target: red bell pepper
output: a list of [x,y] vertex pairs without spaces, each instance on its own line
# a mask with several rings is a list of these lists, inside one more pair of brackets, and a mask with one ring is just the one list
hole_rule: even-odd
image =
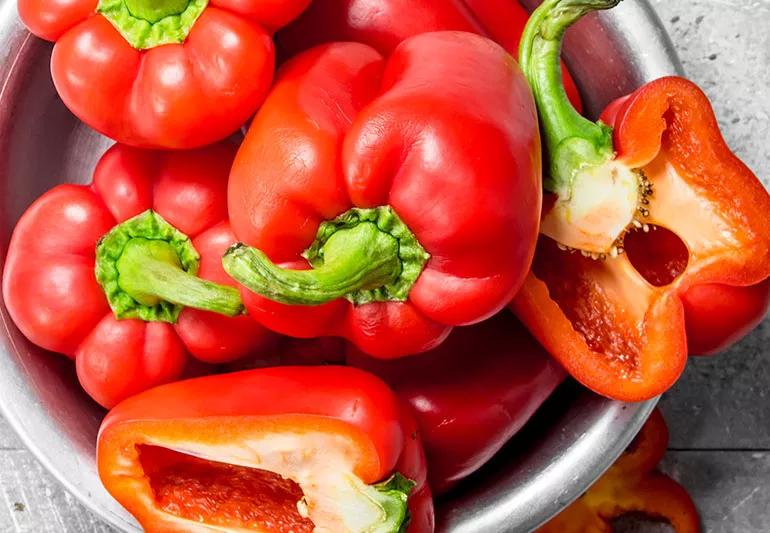
[[283,367],[207,377],[161,386],[124,401],[106,416],[98,437],[98,470],[104,486],[150,532],[182,532],[220,530],[251,530],[287,533],[317,532],[340,533],[364,531],[400,532],[411,514],[410,533],[426,533],[433,530],[432,499],[425,483],[426,465],[414,418],[382,381],[360,370],[344,367]]
[[[280,51],[290,57],[319,44],[336,41],[354,41],[369,45],[388,56],[402,41],[419,34],[436,31],[462,31],[475,33],[491,38],[515,56],[518,50],[520,38],[528,18],[528,12],[515,0],[314,0],[310,6],[300,17],[277,34],[276,38]],[[582,103],[576,86],[565,67],[565,85],[571,101],[579,109]]]
[[137,146],[161,148],[189,148],[205,145],[224,138],[236,131],[258,109],[272,83],[275,55],[271,34],[301,13],[310,0],[111,0],[18,0],[19,14],[30,31],[42,38],[56,42],[51,61],[53,81],[62,100],[85,123],[117,141]]
[[[520,62],[535,92],[551,163],[546,188],[554,194],[546,200],[540,241],[530,277],[513,303],[514,310],[543,345],[580,382],[599,393],[620,400],[634,401],[652,398],[672,386],[684,368],[688,352],[685,316],[691,317],[690,337],[698,322],[707,328],[714,320],[710,304],[697,294],[716,285],[734,292],[759,284],[770,276],[770,197],[758,179],[732,154],[724,142],[707,98],[692,82],[676,77],[662,78],[611,104],[596,125],[582,118],[570,106],[559,83],[558,56],[562,36],[569,25],[592,9],[612,7],[618,0],[601,0],[582,3],[548,0],[534,14],[523,39]],[[765,311],[766,299],[740,306],[747,310],[738,322],[726,321],[715,341],[704,341],[705,350],[735,339]]]
[[[367,370],[384,379],[402,399],[410,404],[416,414],[429,464],[429,482],[435,494],[442,493],[483,466],[527,421],[563,380],[565,373],[508,311],[475,326],[456,329],[440,347],[419,356],[390,361],[376,360],[354,349],[348,353],[347,364]],[[473,354],[473,363],[469,365],[469,354]]]
[[731,346],[751,332],[765,317],[770,306],[770,279],[759,284],[743,287],[720,284],[706,284],[696,285],[683,294],[682,301],[684,308],[689,355],[712,355],[720,352]]
[[441,32],[416,36],[404,42],[387,61],[371,47],[354,43],[325,44],[286,63],[272,92],[252,124],[234,164],[230,177],[229,208],[236,237],[258,249],[235,245],[224,257],[225,270],[248,289],[241,291],[250,314],[269,328],[295,337],[343,336],[371,355],[393,357],[429,350],[445,339],[452,326],[476,323],[498,312],[519,289],[534,251],[541,200],[539,136],[536,115],[528,87],[511,57],[491,41],[469,33]]
[[611,532],[613,520],[630,513],[641,514],[656,520],[663,520],[669,523],[677,533],[697,533],[701,532],[698,511],[686,490],[674,480],[655,470],[665,453],[668,442],[668,429],[660,411],[655,410],[646,424],[630,447],[607,472],[604,476],[591,487],[584,495],[540,529],[537,533],[560,533]]
[[244,309],[237,289],[221,268],[221,255],[235,240],[227,221],[226,180],[237,147],[225,142],[192,152],[168,153],[143,151],[116,144],[98,162],[91,185],[60,185],[41,196],[21,217],[10,241],[3,278],[3,299],[15,323],[32,343],[75,359],[79,380],[86,391],[103,406],[110,407],[131,394],[181,377],[188,353],[206,362],[223,362],[238,358],[268,343],[274,336],[240,313]]

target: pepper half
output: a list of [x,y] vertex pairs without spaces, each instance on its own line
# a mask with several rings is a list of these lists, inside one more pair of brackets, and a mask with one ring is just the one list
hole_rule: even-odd
[[535,246],[541,201],[539,132],[531,94],[513,59],[494,42],[470,33],[437,32],[415,36],[402,43],[387,61],[371,47],[351,42],[319,46],[285,64],[269,97],[254,120],[236,158],[229,181],[229,208],[235,235],[247,244],[233,247],[224,257],[225,270],[245,287],[241,294],[251,316],[271,329],[294,337],[343,336],[371,355],[396,357],[428,350],[444,340],[453,326],[481,322],[506,306],[525,278]]
[[[522,66],[533,86],[551,156],[551,189],[558,197],[546,199],[543,228],[532,271],[512,305],[516,313],[551,354],[580,382],[604,396],[627,401],[647,400],[665,391],[677,380],[685,365],[688,351],[683,297],[705,285],[745,288],[758,284],[770,276],[770,197],[754,174],[730,152],[722,137],[708,99],[696,85],[679,77],[661,78],[610,104],[596,125],[579,116],[569,105],[561,85],[558,58],[561,40],[568,26],[590,11],[616,5],[612,0],[546,0],[532,17],[521,46]],[[735,328],[740,333],[758,315],[755,309]],[[695,298],[686,314],[693,317],[702,310]],[[721,340],[736,339],[723,331]],[[633,222],[640,215],[644,222]]]
[[544,526],[539,529],[537,533],[583,533],[587,532],[608,533],[613,532],[612,521],[628,514],[641,514],[649,518],[668,522],[677,533],[697,533],[701,531],[699,514],[690,496],[680,484],[655,469],[665,454],[668,443],[668,429],[661,413],[656,409],[632,444],[609,470],[581,497]]
[[227,175],[237,147],[229,142],[194,151],[170,153],[145,151],[115,144],[98,162],[91,185],[60,185],[45,193],[23,214],[12,235],[3,276],[3,297],[12,319],[28,339],[39,346],[75,359],[80,384],[99,403],[109,408],[130,395],[159,384],[178,379],[184,371],[188,353],[207,363],[228,362],[270,345],[275,336],[245,316],[239,292],[221,267],[221,255],[235,240],[227,221],[226,198]]
[[250,530],[283,533],[401,533],[430,533],[433,529],[432,499],[425,483],[426,466],[414,418],[382,381],[360,370],[344,367],[282,367],[206,377],[162,386],[128,399],[110,412],[103,422],[98,439],[98,470],[104,486],[149,532],[238,531]]

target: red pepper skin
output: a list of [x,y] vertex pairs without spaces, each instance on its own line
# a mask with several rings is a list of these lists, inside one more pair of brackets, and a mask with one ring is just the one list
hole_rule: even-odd
[[[139,447],[148,444],[188,451],[199,445],[221,446],[232,449],[265,432],[300,435],[309,430],[335,435],[350,446],[354,474],[367,484],[377,483],[397,471],[416,483],[410,507],[416,519],[408,531],[415,533],[429,533],[432,529],[432,502],[425,498],[426,464],[413,416],[382,381],[357,369],[327,366],[323,367],[279,367],[212,376],[168,384],[146,391],[123,402],[107,415],[99,432],[97,460],[101,479],[108,491],[138,519],[145,529],[153,531],[185,531],[168,514],[154,504],[153,491],[139,456]],[[227,462],[227,457],[210,457],[220,462]]]
[[[272,329],[295,337],[342,336],[370,354],[387,358],[425,351],[444,341],[452,326],[477,322],[495,314],[518,289],[533,251],[541,201],[539,136],[530,92],[509,55],[489,41],[468,33],[441,32],[414,37],[402,44],[386,62],[373,48],[352,42],[320,46],[286,63],[272,92],[252,124],[234,164],[229,185],[229,207],[235,236],[287,267],[308,268],[300,255],[313,241],[320,223],[355,207],[391,205],[432,257],[412,288],[407,302],[372,303],[355,307],[342,298],[317,306],[287,306],[242,290],[243,301],[253,318]],[[472,114],[457,113],[470,101],[475,102]]]
[[[512,305],[516,313],[551,354],[580,382],[600,394],[620,400],[637,401],[652,398],[668,389],[683,371],[688,353],[683,296],[703,285],[746,287],[758,284],[770,276],[770,228],[765,220],[770,207],[770,196],[752,172],[732,154],[723,139],[707,97],[695,84],[674,76],[649,83],[630,95],[611,104],[602,116],[603,122],[613,126],[617,159],[631,168],[642,168],[655,189],[647,222],[671,230],[686,246],[683,260],[654,260],[663,250],[654,246],[660,231],[650,231],[649,244],[632,262],[628,255],[601,262],[558,251],[553,243],[541,238],[531,274]],[[728,332],[721,337],[729,342],[736,337]],[[736,325],[736,335],[745,331],[744,325]]]
[[691,498],[685,489],[674,480],[655,470],[665,453],[668,442],[668,428],[659,410],[655,410],[635,441],[609,470],[584,495],[540,529],[537,533],[582,533],[589,531],[608,533],[613,531],[612,520],[630,513],[640,513],[653,519],[667,521],[677,533],[697,533],[701,531],[699,514]]
[[683,295],[682,300],[685,312],[689,355],[711,355],[719,353],[736,343],[756,327],[765,317],[770,306],[770,279],[756,285],[740,287],[718,284],[705,284],[694,286]]
[[97,402],[109,408],[124,398],[155,385],[178,379],[183,372],[188,353],[207,362],[227,362],[269,343],[275,336],[244,316],[225,319],[214,313],[184,309],[176,325],[115,319],[94,273],[96,242],[116,224],[151,208],[180,230],[193,237],[201,258],[200,277],[234,285],[221,268],[220,256],[235,239],[228,226],[226,208],[226,180],[237,147],[227,142],[199,150],[182,153],[148,152],[117,144],[108,150],[97,165],[91,185],[60,185],[44,194],[23,214],[11,238],[3,278],[3,298],[15,323],[32,343],[75,359],[80,383]]
[[145,50],[134,49],[103,15],[95,12],[98,3],[93,0],[19,0],[18,7],[23,22],[35,35],[55,42],[51,63],[53,81],[60,96],[69,109],[89,126],[120,142],[136,146],[155,148],[191,148],[206,145],[224,138],[236,131],[256,110],[263,101],[272,81],[275,56],[271,33],[297,16],[310,0],[289,0],[282,2],[259,0],[212,0],[195,23],[184,43],[159,46]]
[[[353,41],[363,43],[373,47],[383,54],[388,55],[403,41],[412,36],[435,31],[462,31],[476,33],[493,39],[515,57],[518,53],[519,40],[528,19],[528,12],[515,0],[314,0],[308,9],[296,20],[280,31],[277,37],[279,48],[288,58],[319,44],[336,41]],[[572,103],[579,111],[582,107],[580,96],[574,81],[565,68],[565,88]]]
[[[393,361],[378,361],[354,349],[348,350],[347,363],[371,372],[385,380],[404,401],[408,402],[416,413],[430,467],[430,486],[436,494],[444,493],[458,482],[482,467],[527,421],[563,380],[566,375],[511,313],[505,312],[476,326],[456,329],[441,346],[427,353]],[[473,365],[468,364],[469,353],[474,353]]]

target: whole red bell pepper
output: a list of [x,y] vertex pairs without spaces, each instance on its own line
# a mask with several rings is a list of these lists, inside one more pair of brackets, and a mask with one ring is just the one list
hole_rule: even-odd
[[654,469],[665,455],[668,439],[668,429],[660,411],[655,410],[633,443],[611,468],[581,497],[544,526],[539,529],[537,533],[560,533],[611,532],[613,520],[628,514],[641,514],[650,518],[668,522],[676,533],[697,533],[701,531],[698,511],[685,488],[674,480]]
[[88,125],[117,141],[137,146],[160,148],[189,148],[205,145],[224,138],[236,131],[260,106],[272,82],[275,54],[271,34],[301,13],[310,0],[111,0],[18,0],[19,14],[30,31],[42,38],[56,42],[51,60],[51,71],[57,91],[68,108]]
[[[370,45],[385,55],[389,55],[402,41],[419,34],[436,31],[462,31],[476,33],[493,39],[513,55],[517,54],[520,38],[528,18],[528,12],[515,0],[314,0],[301,16],[278,33],[276,39],[280,50],[286,56],[290,57],[319,44],[336,41],[354,41]],[[580,109],[581,100],[576,86],[565,67],[565,85],[571,101]]]
[[[727,149],[706,96],[692,82],[676,77],[662,78],[611,104],[596,125],[582,118],[570,106],[559,83],[558,57],[561,39],[568,26],[591,9],[612,7],[618,0],[578,2],[547,0],[534,14],[523,39],[520,62],[533,87],[550,156],[550,171],[544,185],[554,194],[546,199],[538,249],[530,276],[513,303],[514,310],[543,345],[580,382],[599,393],[620,400],[636,401],[651,398],[670,388],[683,370],[687,357],[688,334],[707,351],[732,341],[763,314],[768,300],[763,296],[714,305],[702,296],[715,286],[722,292],[767,291],[767,286],[747,290],[770,277],[770,197],[758,179]],[[715,321],[714,310],[742,308],[740,320],[726,320],[712,339],[708,331],[693,331],[700,322],[706,329]]]
[[433,530],[432,498],[425,482],[426,465],[416,425],[410,413],[382,381],[358,369],[330,367],[282,367],[206,377],[158,387],[126,400],[110,412],[103,423],[98,436],[98,470],[105,488],[149,531],[180,532],[220,530],[239,530],[346,533],[364,531],[400,532],[409,520],[409,533],[427,533]]
[[[411,405],[416,415],[429,465],[429,483],[435,494],[442,493],[483,466],[516,434],[563,380],[566,373],[549,356],[510,312],[504,312],[489,320],[468,328],[457,328],[441,346],[425,354],[392,361],[376,360],[354,349],[348,352],[347,363],[366,370],[384,379],[402,399]],[[469,365],[469,354],[473,354],[473,362]]]
[[115,144],[98,162],[91,185],[60,185],[41,196],[21,217],[12,235],[3,276],[3,297],[12,318],[24,335],[37,345],[75,359],[79,380],[86,391],[101,405],[109,408],[124,398],[158,384],[180,378],[188,353],[206,362],[223,362],[238,358],[268,343],[274,336],[242,314],[243,306],[234,282],[222,271],[220,256],[234,241],[227,219],[225,182],[237,147],[227,142],[195,151],[174,153],[150,152]]
[[393,357],[425,351],[444,341],[452,326],[476,323],[500,311],[520,287],[534,250],[541,199],[539,137],[536,114],[527,85],[510,56],[491,41],[469,33],[439,32],[413,37],[400,45],[387,61],[370,46],[353,43],[327,44],[303,54],[284,66],[272,92],[252,124],[234,164],[229,185],[229,208],[235,235],[250,246],[236,245],[224,257],[225,270],[248,289],[241,292],[251,316],[273,330],[297,337],[343,336],[371,355]]

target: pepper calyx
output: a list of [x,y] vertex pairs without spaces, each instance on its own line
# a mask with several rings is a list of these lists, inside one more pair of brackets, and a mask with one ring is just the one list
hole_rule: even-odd
[[148,322],[176,323],[182,310],[187,307],[210,311],[229,316],[235,316],[243,312],[243,306],[237,288],[217,284],[197,277],[200,257],[188,236],[178,230],[154,211],[149,210],[117,225],[99,240],[96,249],[95,273],[97,281],[103,289],[112,310],[117,319],[138,319]]
[[358,290],[344,296],[356,306],[379,301],[406,301],[412,287],[420,275],[430,256],[421,245],[415,236],[389,205],[371,209],[354,208],[344,213],[335,219],[321,224],[314,243],[302,254],[313,267],[320,267],[324,264],[326,253],[325,247],[333,235],[364,223],[371,223],[381,232],[391,236],[398,242],[398,258],[400,265],[400,272],[391,282],[375,288]]
[[378,493],[376,499],[383,509],[387,516],[387,518],[382,525],[383,531],[391,531],[395,533],[404,533],[407,531],[411,518],[408,507],[408,497],[416,485],[416,483],[399,473],[395,473],[388,479],[371,487]]
[[105,17],[134,49],[143,50],[167,44],[180,43],[184,42],[196,21],[208,5],[208,0],[99,0],[96,11]]

